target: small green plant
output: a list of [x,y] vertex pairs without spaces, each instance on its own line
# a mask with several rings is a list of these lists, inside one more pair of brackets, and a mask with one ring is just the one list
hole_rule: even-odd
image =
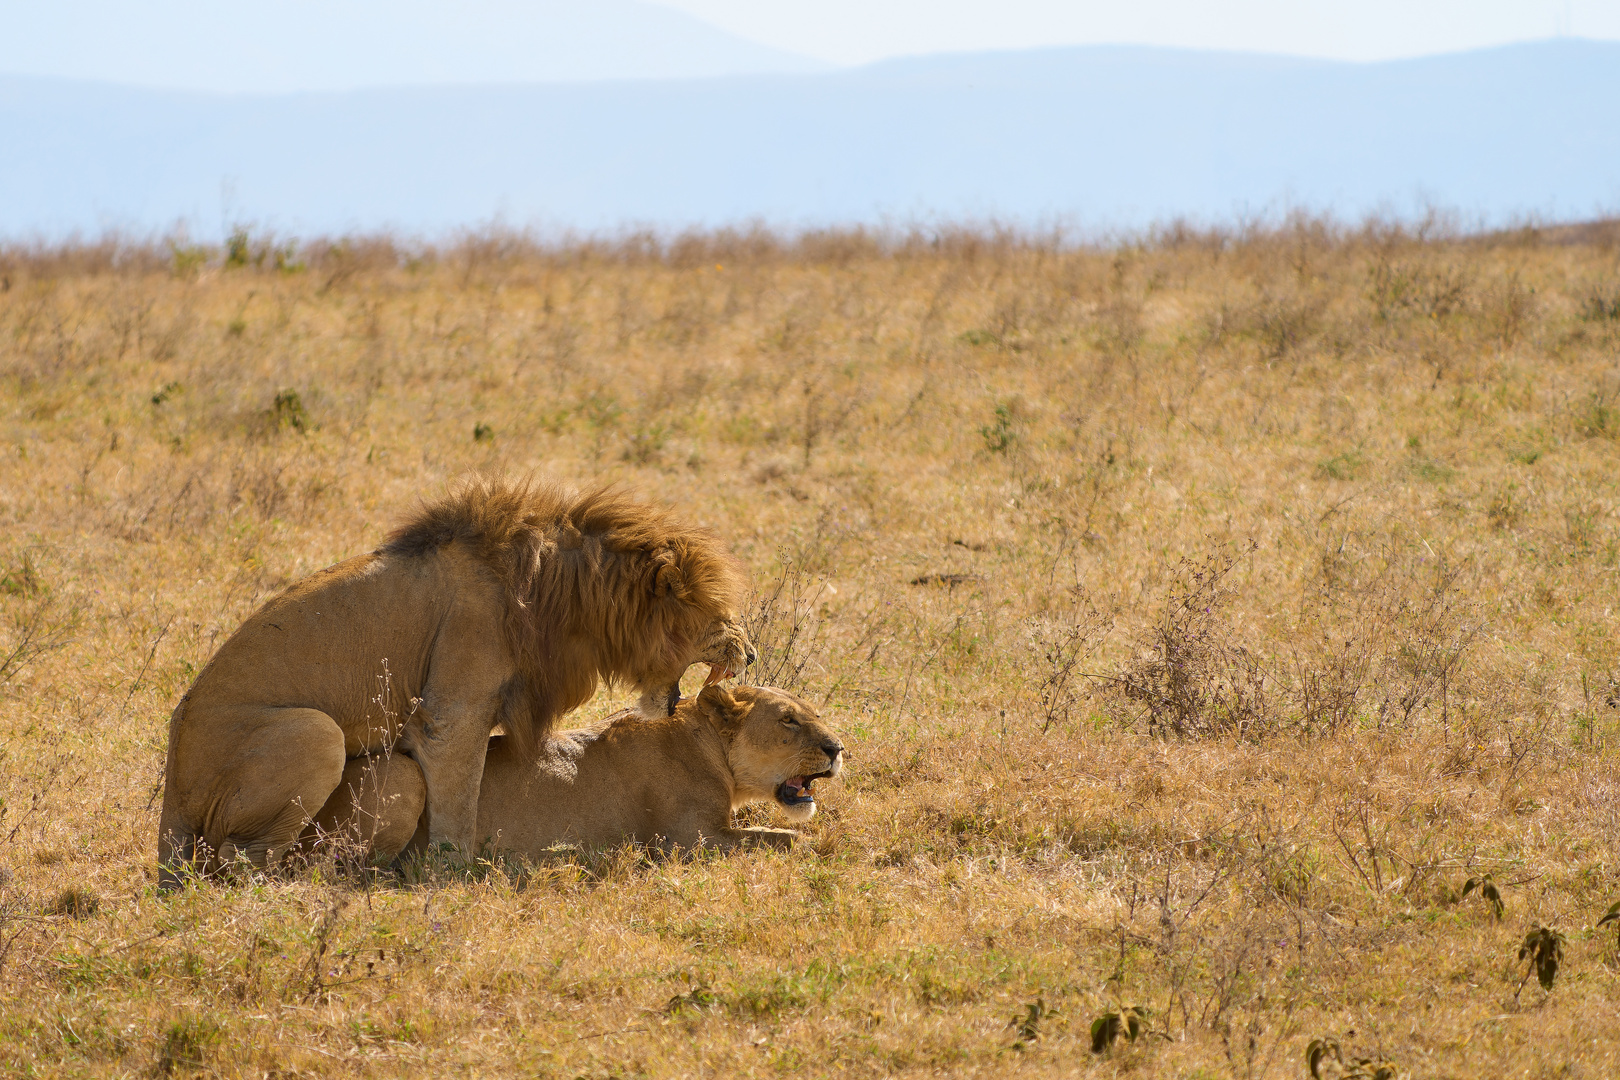
[[1565,509],[1566,539],[1574,552],[1583,554],[1589,552],[1594,546],[1598,534],[1601,517],[1601,512],[1598,508],[1590,506],[1572,506]]
[[1335,1060],[1342,1060],[1339,1045],[1336,1040],[1330,1038],[1326,1039],[1317,1038],[1311,1041],[1308,1045],[1306,1052],[1306,1062],[1311,1076],[1316,1080],[1320,1080],[1321,1074],[1320,1070],[1322,1064],[1331,1054]]
[[14,597],[33,598],[45,591],[45,586],[30,553],[24,552],[20,566],[0,572],[0,593]]
[[1607,322],[1620,321],[1620,288],[1612,288],[1608,290],[1595,289],[1584,298],[1581,304],[1579,313],[1582,320],[1593,322]]
[[1576,417],[1575,428],[1578,434],[1586,438],[1615,438],[1620,435],[1620,407],[1617,407],[1613,396],[1601,389],[1588,394],[1583,411]]
[[303,272],[308,268],[306,263],[297,257],[297,246],[292,243],[287,243],[273,249],[270,255],[273,268],[277,271],[284,274],[294,274]]
[[1318,477],[1342,481],[1355,479],[1366,463],[1365,458],[1357,451],[1352,450],[1331,457],[1319,463],[1316,470]]
[[1505,904],[1500,892],[1491,875],[1487,874],[1479,878],[1468,878],[1458,899],[1464,899],[1477,889],[1482,899],[1489,903],[1496,919],[1500,921],[1503,917],[1505,910]]
[[100,911],[100,897],[91,890],[70,885],[57,894],[48,906],[52,914],[78,919],[92,918]]
[[1523,465],[1534,465],[1543,455],[1543,451],[1539,446],[1524,444],[1511,447],[1508,453],[1509,460]]
[[473,437],[475,442],[492,442],[496,436],[493,427],[486,423],[481,421],[476,423],[473,432]]
[[169,382],[151,396],[151,405],[160,406],[173,399],[183,388],[180,382]]
[[641,465],[649,465],[658,461],[667,442],[669,433],[663,424],[654,424],[647,427],[639,428],[630,434],[622,455],[624,460]]
[[1616,947],[1620,949],[1620,900],[1611,905],[1603,917],[1598,920],[1595,927],[1600,928],[1612,922],[1615,923],[1617,935]]
[[1528,961],[1526,973],[1519,986],[1520,993],[1532,970],[1536,975],[1539,983],[1545,992],[1551,990],[1563,957],[1565,938],[1561,933],[1551,927],[1535,926],[1526,936],[1518,951],[1518,959],[1522,962]]
[[1519,497],[1516,485],[1510,484],[1495,493],[1491,498],[1486,509],[1487,520],[1492,528],[1498,530],[1508,530],[1519,524],[1525,514],[1524,501]]
[[310,426],[307,412],[299,394],[296,390],[288,388],[277,392],[271,410],[272,419],[277,429],[290,428],[302,434],[306,434]]
[[741,1015],[757,1018],[778,1016],[782,1013],[803,1008],[809,1001],[809,985],[804,977],[794,973],[786,973],[755,985],[745,985],[737,989],[732,998],[731,1007]]
[[1001,344],[1001,338],[990,330],[982,329],[971,329],[959,335],[956,340],[961,343],[974,347],[979,347],[997,345]]
[[1436,484],[1452,480],[1456,475],[1456,469],[1436,458],[1415,453],[1407,462],[1407,470],[1410,475],[1417,479]]
[[237,227],[229,235],[226,242],[224,265],[226,269],[237,269],[245,267],[253,261],[249,235],[245,228]]
[[1312,1039],[1306,1050],[1306,1064],[1313,1080],[1322,1080],[1322,1066],[1330,1059],[1339,1065],[1339,1080],[1397,1080],[1400,1074],[1398,1067],[1386,1061],[1367,1057],[1346,1058],[1338,1041],[1332,1037]]
[[1023,1010],[1013,1016],[1008,1025],[1016,1030],[1017,1036],[1013,1045],[1015,1049],[1021,1049],[1027,1044],[1038,1040],[1041,1036],[1040,1026],[1043,1021],[1057,1015],[1057,1010],[1046,1005],[1043,997],[1038,997],[1036,1001],[1027,1004]]
[[1091,1041],[1091,1051],[1095,1054],[1100,1054],[1112,1048],[1121,1036],[1133,1044],[1145,1030],[1148,1011],[1141,1006],[1131,1006],[1105,1013],[1095,1019],[1090,1027]]
[[1005,452],[1016,441],[1017,435],[1014,429],[1010,407],[1003,403],[996,406],[994,423],[980,426],[979,430],[987,449],[993,453]]
[[209,255],[209,248],[199,245],[182,244],[171,240],[170,247],[172,271],[176,277],[187,278],[194,277],[206,265]]
[[169,1025],[158,1055],[157,1070],[160,1075],[171,1075],[199,1070],[205,1066],[208,1050],[219,1041],[222,1029],[212,1020],[187,1015]]
[[614,425],[625,410],[613,396],[600,393],[592,393],[580,405],[578,412],[584,416],[591,427],[597,429],[604,429]]
[[666,1004],[664,1011],[670,1015],[677,1015],[685,1010],[700,1011],[716,1006],[722,1002],[720,995],[705,985],[697,984],[687,991],[673,995]]

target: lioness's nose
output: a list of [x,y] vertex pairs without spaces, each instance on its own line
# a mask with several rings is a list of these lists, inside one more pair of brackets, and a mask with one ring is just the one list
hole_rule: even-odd
[[746,649],[745,658],[745,665],[752,665],[758,658],[757,650],[750,644]]
[[821,748],[827,755],[830,760],[835,760],[844,752],[844,748],[841,743],[831,741],[822,744]]

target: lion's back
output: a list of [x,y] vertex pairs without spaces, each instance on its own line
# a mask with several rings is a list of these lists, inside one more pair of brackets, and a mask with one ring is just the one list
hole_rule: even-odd
[[212,658],[185,697],[190,705],[271,705],[320,709],[339,721],[376,711],[377,698],[386,687],[391,708],[408,710],[411,697],[418,695],[437,617],[444,606],[446,568],[436,560],[388,558],[372,553],[347,560],[309,576],[271,599],[246,619]]

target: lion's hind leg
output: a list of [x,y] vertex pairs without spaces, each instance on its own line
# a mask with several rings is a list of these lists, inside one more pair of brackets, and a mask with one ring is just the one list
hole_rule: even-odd
[[197,851],[198,835],[173,822],[166,812],[160,824],[158,873],[160,889],[167,891],[178,889],[186,877],[197,865]]
[[315,709],[261,707],[232,726],[246,734],[231,747],[221,765],[219,790],[227,792],[208,815],[203,834],[209,853],[207,870],[225,870],[244,861],[256,869],[275,865],[297,841],[310,820],[324,806],[341,780],[346,761],[344,734],[330,715]]
[[360,757],[348,760],[337,788],[304,831],[299,846],[309,849],[323,842],[331,843],[336,850],[348,849],[383,864],[392,860],[411,842],[426,804],[426,787],[421,768],[409,757],[401,753]]

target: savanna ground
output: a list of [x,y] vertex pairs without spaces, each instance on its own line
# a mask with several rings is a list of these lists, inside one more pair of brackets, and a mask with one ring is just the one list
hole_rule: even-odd
[[[429,251],[370,241],[280,249],[243,235],[227,250],[96,247],[0,250],[0,795],[0,1072],[23,1075],[621,1076],[1002,1074],[1302,1077],[1315,1040],[1322,1075],[1464,1076],[1603,1077],[1618,1071],[1620,964],[1608,905],[1620,899],[1620,650],[1613,635],[1620,556],[1620,226],[1463,235],[1304,221],[1241,233],[1166,231],[1138,244],[1080,249],[994,233],[700,237],[546,248],[496,236]],[[525,866],[432,858],[368,879],[327,864],[165,896],[154,889],[155,832],[168,712],[215,646],[265,597],[312,570],[371,548],[414,501],[475,468],[623,482],[715,528],[751,568],[762,680],[808,696],[845,734],[852,757],[797,851],[655,862],[628,848]],[[1519,949],[1543,926],[1541,939],[1547,990]],[[1123,1034],[1094,1054],[1093,1022],[1112,1014]]]

